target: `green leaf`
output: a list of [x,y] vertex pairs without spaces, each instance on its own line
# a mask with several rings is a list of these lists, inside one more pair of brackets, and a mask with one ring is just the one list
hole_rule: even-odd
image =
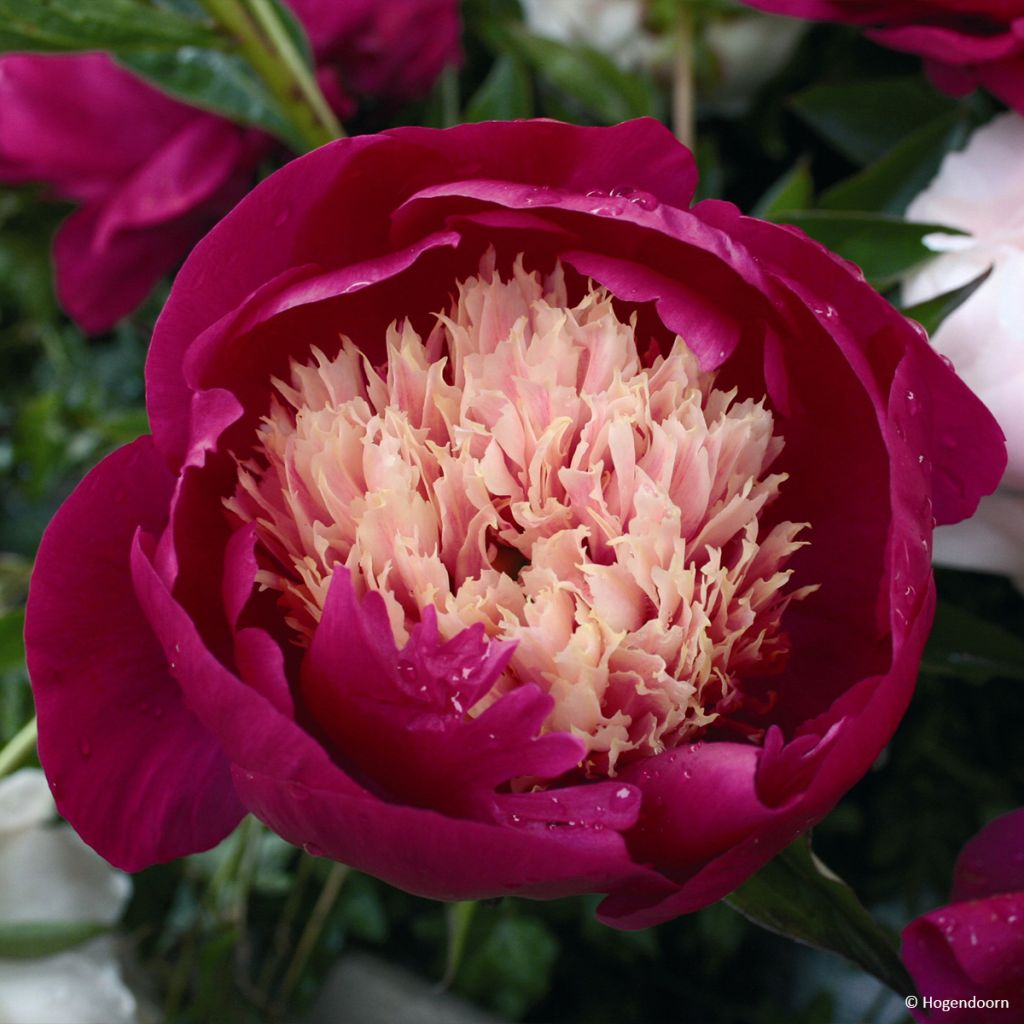
[[938,295],[928,300],[902,308],[903,314],[919,323],[931,335],[941,326],[942,322],[971,296],[988,278],[992,271],[991,267],[985,272],[964,285]]
[[841,210],[875,211],[896,214],[902,213],[913,199],[926,188],[936,174],[945,155],[965,142],[969,131],[969,122],[960,112],[956,111],[929,122],[908,135],[904,140],[862,171],[829,189],[821,196],[820,207]]
[[954,104],[931,88],[918,75],[815,85],[790,100],[791,107],[807,124],[854,164],[864,165],[877,160],[922,125],[950,111]]
[[845,258],[859,265],[874,287],[883,290],[897,283],[908,270],[934,257],[935,253],[924,245],[923,239],[931,233],[964,234],[958,229],[940,225],[906,221],[893,215],[840,211],[813,210],[809,211],[785,211],[774,214],[769,218],[777,222],[794,225]]
[[937,607],[934,624],[921,663],[922,671],[939,675],[954,676],[983,682],[996,677],[1024,680],[1024,641],[997,625],[982,618],[963,608],[940,601]]
[[849,886],[825,867],[812,852],[809,838],[805,834],[725,899],[732,908],[763,928],[818,949],[839,954],[902,995],[913,994],[914,986],[901,961],[894,941],[886,930],[868,913]]
[[37,51],[55,51],[175,49],[184,46],[224,46],[226,41],[207,21],[188,17],[168,8],[137,0],[0,0],[0,50]]
[[533,112],[533,90],[529,74],[522,61],[509,54],[502,54],[496,60],[487,77],[469,101],[462,118],[467,122],[477,122],[489,120],[507,120],[530,117]]
[[531,35],[517,27],[510,27],[501,32],[503,47],[521,58],[542,78],[584,106],[593,117],[602,123],[613,124],[640,116],[658,116],[658,100],[656,91],[648,78],[622,70],[607,55],[586,47],[572,46]]
[[800,159],[764,193],[753,209],[753,216],[770,219],[774,213],[806,209],[812,204],[814,185],[807,160]]
[[108,925],[89,922],[26,922],[4,921],[0,923],[0,958],[26,959],[50,956],[79,945],[110,930]]
[[23,639],[24,621],[24,609],[20,608],[0,614],[0,673],[6,672],[21,665],[24,659],[24,643]]
[[277,102],[244,59],[237,55],[199,47],[183,47],[171,52],[145,51],[116,54],[119,63],[146,78],[168,93],[193,105],[221,115],[238,123],[266,130],[299,152],[305,147]]

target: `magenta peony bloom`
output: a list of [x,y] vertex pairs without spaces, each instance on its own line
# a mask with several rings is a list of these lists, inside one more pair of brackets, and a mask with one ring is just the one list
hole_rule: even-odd
[[[955,869],[951,904],[919,917],[904,929],[902,936],[903,959],[923,997],[956,1004],[935,1008],[929,1016],[924,1005],[912,1015],[921,1022],[940,1019],[953,1024],[1011,1024],[1024,1020],[1024,810],[1018,810],[992,821],[961,850]],[[984,1004],[1007,999],[1008,1008]]]
[[[57,296],[64,309],[87,332],[103,331],[134,310],[212,224],[246,193],[257,164],[272,145],[269,137],[172,99],[101,54],[15,55],[0,57],[0,184],[45,183],[53,196],[80,205],[58,230],[54,250]],[[457,59],[459,29],[457,0],[291,0],[311,37],[325,93],[341,117],[354,111],[353,94],[403,101],[425,92],[446,63]],[[429,20],[429,34],[421,28]]]
[[694,160],[657,121],[641,120],[602,130],[542,121],[397,131],[335,143],[293,162],[257,188],[199,244],[179,274],[153,340],[146,376],[153,434],[112,454],[69,497],[42,541],[28,607],[27,644],[39,715],[40,753],[63,815],[114,864],[133,869],[217,843],[248,809],[292,843],[440,899],[605,892],[603,919],[625,928],[649,925],[721,898],[826,812],[866,770],[891,735],[909,699],[933,607],[931,526],[966,516],[998,481],[1006,459],[997,425],[911,324],[866,285],[859,272],[795,230],[746,218],[724,202],[692,204]]
[[870,38],[884,45],[923,56],[932,80],[942,89],[960,96],[980,85],[1014,108],[1024,113],[1024,0],[742,0],[748,5],[779,14],[864,25]]

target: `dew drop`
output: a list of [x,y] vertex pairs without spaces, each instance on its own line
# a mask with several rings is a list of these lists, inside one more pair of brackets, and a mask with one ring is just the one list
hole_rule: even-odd
[[509,822],[512,824],[520,824],[522,820],[521,816],[516,813],[512,813],[509,817]]
[[289,208],[285,207],[278,212],[273,219],[273,227],[280,228],[290,219],[290,212]]
[[92,744],[87,740],[82,740],[79,747],[79,750],[82,757],[88,759],[92,754]]
[[294,800],[301,801],[307,799],[309,795],[307,787],[300,782],[296,781],[289,782],[289,793]]
[[633,194],[629,196],[629,202],[644,210],[651,211],[657,208],[659,204],[658,200],[651,194],[637,189]]
[[416,671],[414,666],[408,659],[400,659],[397,664],[397,670],[401,678],[408,682],[414,681],[416,677]]
[[616,791],[615,795],[618,799],[622,800],[627,799],[631,796],[631,791],[628,787],[623,787]]
[[310,856],[318,857],[323,856],[323,849],[313,842],[307,842],[303,844],[303,850]]
[[153,708],[153,717],[157,719],[161,719],[164,715],[164,708],[158,705]]

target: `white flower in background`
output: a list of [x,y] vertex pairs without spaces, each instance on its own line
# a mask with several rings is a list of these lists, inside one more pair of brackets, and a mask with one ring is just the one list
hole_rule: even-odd
[[932,235],[925,242],[941,255],[904,281],[904,302],[917,303],[964,285],[992,267],[991,276],[938,328],[931,341],[995,415],[1008,439],[1009,466],[999,492],[982,502],[976,517],[956,526],[939,528],[935,536],[935,559],[938,563],[1006,573],[1024,590],[1024,118],[1014,113],[1002,114],[974,133],[963,151],[948,154],[932,184],[914,200],[907,212],[907,219],[945,224],[965,230],[970,236]]
[[[26,768],[0,781],[0,925],[9,931],[20,923],[82,923],[113,924],[121,915],[132,890],[129,877],[113,869],[82,842],[69,826],[52,824],[56,811],[43,772]],[[136,1001],[121,979],[113,942],[102,936],[55,955],[33,959],[0,959],[0,1024],[130,1024],[136,1020]]]
[[[697,95],[702,108],[709,113],[732,117],[744,113],[754,95],[788,62],[807,26],[797,19],[783,18],[754,11],[741,11],[724,15],[708,23],[699,44],[711,59],[697,63],[703,69]],[[608,55],[625,69],[645,68],[652,71],[670,73],[674,40],[670,33],[660,38],[644,26],[645,6],[643,0],[521,0],[526,25],[534,34],[569,45],[584,45]]]
[[587,46],[609,56],[624,69],[650,65],[657,47],[656,38],[643,26],[644,8],[643,0],[521,0],[526,25],[532,33],[564,44]]

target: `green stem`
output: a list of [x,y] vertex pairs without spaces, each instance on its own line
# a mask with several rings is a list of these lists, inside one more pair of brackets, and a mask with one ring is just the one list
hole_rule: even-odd
[[448,933],[448,943],[445,972],[437,987],[439,991],[447,990],[454,982],[462,962],[471,924],[478,905],[476,901],[462,901],[446,905],[446,913]]
[[348,866],[336,862],[332,867],[322,890],[314,906],[307,923],[300,937],[281,985],[278,997],[279,1003],[283,1011],[289,997],[301,978],[303,971],[319,940],[324,927],[341,891],[344,882],[350,870]]
[[685,145],[692,150],[695,143],[695,135],[694,34],[695,30],[692,0],[677,0],[677,12],[672,81],[672,121],[674,134]]
[[37,743],[37,720],[34,716],[0,751],[0,777],[5,776],[20,766],[35,751]]
[[318,86],[314,76],[270,0],[200,0],[208,13],[236,38],[243,54],[281,105],[304,148],[313,149],[345,134]]

